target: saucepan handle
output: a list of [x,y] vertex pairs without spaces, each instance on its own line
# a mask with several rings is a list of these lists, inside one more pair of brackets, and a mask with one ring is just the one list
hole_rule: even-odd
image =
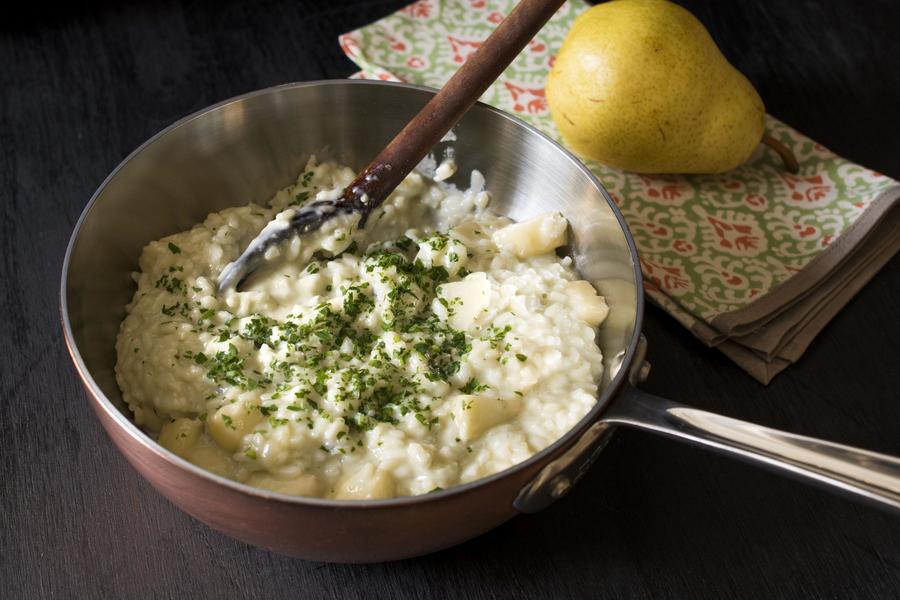
[[571,448],[544,468],[538,476],[522,490],[514,505],[519,511],[532,512],[543,508],[568,491],[594,461],[617,426],[628,426],[653,432],[703,447],[800,478],[853,496],[884,508],[900,511],[900,458],[764,427],[680,404],[645,392],[627,384],[600,420],[593,424]]
[[900,511],[900,459],[895,457],[761,426],[686,406],[642,391],[627,385],[623,393],[603,416],[603,420],[611,425],[623,425],[651,431],[723,453],[861,498],[883,507]]

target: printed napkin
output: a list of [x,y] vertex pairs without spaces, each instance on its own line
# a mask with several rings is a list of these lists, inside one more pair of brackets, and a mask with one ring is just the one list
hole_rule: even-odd
[[[647,296],[710,346],[715,346],[763,384],[801,357],[813,338],[876,272],[900,249],[900,210],[891,210],[899,203],[900,187],[896,181],[844,159],[772,117],[767,117],[766,132],[794,150],[802,168],[796,176],[786,172],[774,152],[760,148],[746,164],[726,174],[699,176],[651,176],[628,173],[586,161],[621,209],[638,246]],[[515,0],[420,0],[377,22],[339,37],[343,52],[363,70],[355,76],[440,87],[516,4]],[[568,1],[481,99],[521,118],[561,142],[547,107],[543,81],[574,18],[589,7],[579,0]]]

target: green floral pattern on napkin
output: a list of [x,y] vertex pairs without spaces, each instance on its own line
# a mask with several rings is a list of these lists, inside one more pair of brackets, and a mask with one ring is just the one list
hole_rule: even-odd
[[[701,176],[648,176],[622,172],[587,160],[587,164],[615,199],[628,222],[639,250],[647,291],[651,298],[688,326],[696,318],[710,323],[715,316],[745,307],[797,273],[839,237],[880,193],[897,184],[894,180],[843,159],[774,118],[767,117],[767,132],[794,150],[802,169],[796,176],[785,173],[776,154],[760,147],[746,164],[728,174]],[[420,0],[377,22],[340,37],[341,49],[363,70],[357,76],[440,87],[515,5],[515,0]],[[589,6],[577,0],[567,2],[481,99],[485,102],[514,114],[556,139],[561,139],[548,110],[544,93],[544,79],[574,18]]]

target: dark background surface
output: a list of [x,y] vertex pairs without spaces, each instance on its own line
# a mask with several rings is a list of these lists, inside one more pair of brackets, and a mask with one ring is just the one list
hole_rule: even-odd
[[[112,2],[59,8],[30,2],[25,13],[0,20],[0,339],[0,598],[423,597],[772,598],[900,598],[900,518],[718,456],[641,433],[620,431],[599,461],[569,496],[540,514],[519,517],[481,538],[432,556],[391,564],[360,566],[315,564],[277,556],[226,538],[181,513],[141,480],[116,451],[92,414],[63,346],[58,321],[58,281],[65,245],[80,211],[106,174],[138,144],[179,117],[227,97],[286,81],[346,77],[354,69],[337,48],[336,36],[396,10],[404,1],[292,2]],[[896,33],[900,6],[891,0],[859,2],[709,2],[685,2],[707,25],[729,59],[755,82],[770,112],[846,156],[894,177],[900,177],[900,42]],[[900,455],[900,310],[900,262],[896,258],[833,320],[801,361],[763,388],[716,351],[706,348],[661,311],[649,308],[645,326],[654,368],[646,389],[696,406],[770,426]]]

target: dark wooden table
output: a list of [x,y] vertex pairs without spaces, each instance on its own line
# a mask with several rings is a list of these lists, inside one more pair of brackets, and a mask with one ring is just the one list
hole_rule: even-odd
[[[177,118],[229,96],[292,80],[346,77],[354,69],[337,47],[336,36],[397,9],[403,0],[220,2],[103,2],[60,9],[39,1],[27,3],[25,14],[0,19],[0,286],[0,598],[266,597],[353,598],[371,597],[818,598],[900,598],[900,518],[718,456],[639,433],[621,431],[574,493],[542,513],[518,518],[473,542],[420,559],[370,566],[313,564],[278,556],[228,539],[181,513],[141,480],[114,449],[92,414],[64,349],[58,323],[58,282],[64,249],[77,216],[104,176],[139,143]],[[844,155],[900,178],[900,37],[900,6],[894,1],[832,2],[766,0],[758,2],[689,2],[733,62],[756,83],[771,112]],[[704,408],[767,425],[900,455],[900,261],[894,259],[822,333],[803,360],[763,388],[717,352],[704,347],[661,311],[649,308],[646,327],[654,369],[647,389]]]

